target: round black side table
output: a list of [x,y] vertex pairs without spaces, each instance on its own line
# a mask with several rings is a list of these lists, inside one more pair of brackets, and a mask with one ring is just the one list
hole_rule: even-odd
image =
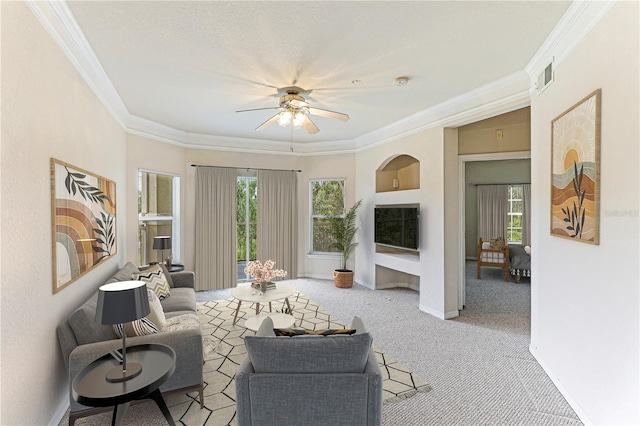
[[106,380],[106,374],[113,367],[122,364],[110,353],[105,355],[94,361],[74,377],[72,384],[72,395],[77,402],[86,406],[101,407],[114,406],[112,425],[120,425],[123,418],[131,402],[135,400],[148,398],[154,400],[171,426],[175,425],[167,406],[158,388],[174,373],[176,355],[173,349],[168,346],[160,344],[144,344],[127,347],[127,363],[136,362],[142,364],[142,372],[138,376],[126,381],[113,383]]

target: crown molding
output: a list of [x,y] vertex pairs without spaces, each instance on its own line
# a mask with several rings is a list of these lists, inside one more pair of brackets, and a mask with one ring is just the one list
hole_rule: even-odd
[[354,142],[350,140],[311,143],[289,142],[215,135],[192,133],[186,132],[139,117],[130,114],[126,123],[126,131],[131,134],[162,142],[187,148],[226,151],[233,152],[246,152],[268,154],[319,155],[336,154],[352,152],[354,148]]
[[574,1],[549,36],[524,69],[449,100],[352,140],[342,140],[312,143],[301,143],[189,133],[130,114],[78,25],[66,2],[50,0],[44,1],[27,0],[26,3],[78,72],[124,130],[128,133],[187,148],[288,155],[322,155],[352,153],[378,146],[437,126],[458,126],[524,107],[530,104],[532,89],[535,85],[535,77],[554,54],[556,67],[599,22],[614,5],[616,1]]
[[94,93],[108,110],[121,127],[126,128],[126,123],[129,113],[126,107],[88,42],[65,1],[44,1],[26,0],[25,2],[46,30]]
[[616,4],[617,0],[598,1],[590,0],[573,1],[563,16],[533,57],[525,67],[525,71],[529,74],[531,83],[531,90],[535,90],[536,78],[553,59],[555,69],[559,66],[594,28],[612,8]]
[[[357,151],[365,150],[435,127],[459,126],[525,107],[530,104],[529,77],[524,71],[519,71],[466,93],[448,100],[440,104],[370,133],[356,139]],[[489,103],[485,99],[493,99]]]

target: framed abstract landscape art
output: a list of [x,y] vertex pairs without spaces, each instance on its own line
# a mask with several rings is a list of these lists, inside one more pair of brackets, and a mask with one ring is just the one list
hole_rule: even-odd
[[551,235],[591,244],[599,244],[600,198],[600,140],[601,90],[597,89],[552,121],[551,184]]
[[108,258],[116,253],[116,187],[115,182],[82,169],[52,158],[51,163],[52,207],[52,249],[53,293],[57,293]]

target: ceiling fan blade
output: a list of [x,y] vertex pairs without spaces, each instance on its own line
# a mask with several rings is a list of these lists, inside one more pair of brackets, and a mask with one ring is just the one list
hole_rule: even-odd
[[328,118],[340,120],[345,122],[349,120],[349,115],[342,113],[332,111],[313,107],[308,108],[310,114],[312,114]]
[[279,107],[267,107],[263,108],[258,108],[252,109],[240,110],[236,111],[237,113],[244,112],[256,111],[265,110],[276,110],[281,108]]
[[267,127],[271,125],[276,122],[277,122],[278,118],[279,120],[280,114],[276,114],[267,120],[255,129],[257,131],[262,130]]
[[314,134],[319,132],[319,129],[308,116],[305,116],[305,119],[302,125],[309,134]]

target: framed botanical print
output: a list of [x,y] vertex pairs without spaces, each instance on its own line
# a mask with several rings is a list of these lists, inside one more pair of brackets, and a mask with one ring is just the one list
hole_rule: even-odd
[[110,257],[116,254],[117,245],[116,238],[116,182],[64,162],[51,158],[52,244],[53,294],[58,292]]
[[599,244],[600,206],[600,142],[601,92],[599,88],[577,103],[552,121],[551,184],[551,235],[592,244]]

